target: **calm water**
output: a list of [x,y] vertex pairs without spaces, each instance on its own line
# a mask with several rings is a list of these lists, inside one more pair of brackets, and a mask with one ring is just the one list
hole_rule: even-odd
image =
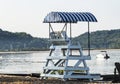
[[[42,73],[43,69],[44,64],[45,66],[46,56],[50,55],[49,54],[49,51],[40,51],[38,52],[23,52],[7,53],[1,52],[0,55],[0,73],[16,73],[14,74],[19,73]],[[106,60],[102,58],[96,58],[96,55],[100,54],[104,54],[101,52],[100,51],[102,50],[93,50],[91,51],[91,55],[92,59],[88,61],[87,60],[87,65],[89,66],[91,74],[92,73],[108,74],[112,74],[114,71],[114,63],[116,62],[120,62],[120,49],[114,50],[107,50],[108,54],[110,57],[111,58]],[[85,54],[87,54],[87,51],[82,52]]]

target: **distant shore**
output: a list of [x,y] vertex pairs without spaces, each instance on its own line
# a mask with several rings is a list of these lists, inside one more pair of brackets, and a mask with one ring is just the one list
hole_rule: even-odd
[[[37,51],[33,50],[34,51],[30,50],[30,51],[28,50],[24,51],[25,50],[21,51],[0,51],[0,54],[5,53],[9,53],[7,54],[14,53],[27,53],[40,52],[45,51],[49,51],[49,49],[45,49],[47,50],[35,50]],[[91,49],[91,51],[94,50],[120,50],[120,49]],[[88,51],[86,49],[83,50]]]

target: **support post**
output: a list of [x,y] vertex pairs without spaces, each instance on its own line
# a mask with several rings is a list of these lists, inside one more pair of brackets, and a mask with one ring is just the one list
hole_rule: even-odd
[[66,31],[65,29],[67,35],[67,22],[66,24]]
[[[70,24],[70,42],[71,44],[72,37],[72,33],[71,22]],[[70,55],[72,55],[72,50],[70,50]]]
[[49,24],[49,41],[50,39],[50,22]]
[[88,21],[88,56],[90,56],[90,26]]
[[71,23],[70,24],[70,41],[72,38],[72,34]]

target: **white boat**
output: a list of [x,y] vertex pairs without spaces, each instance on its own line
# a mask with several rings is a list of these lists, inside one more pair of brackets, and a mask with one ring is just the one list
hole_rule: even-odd
[[99,58],[104,58],[104,55],[102,54],[97,54],[96,57]]
[[104,54],[97,54],[96,57],[99,58],[107,59],[111,57],[109,55],[108,57],[107,51],[100,51],[106,53]]

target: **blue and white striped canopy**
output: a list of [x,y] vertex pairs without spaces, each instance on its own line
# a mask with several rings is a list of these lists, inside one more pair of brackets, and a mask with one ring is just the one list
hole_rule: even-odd
[[89,22],[97,22],[97,20],[94,15],[88,12],[51,12],[45,17],[43,22],[46,23],[77,23],[78,21]]

